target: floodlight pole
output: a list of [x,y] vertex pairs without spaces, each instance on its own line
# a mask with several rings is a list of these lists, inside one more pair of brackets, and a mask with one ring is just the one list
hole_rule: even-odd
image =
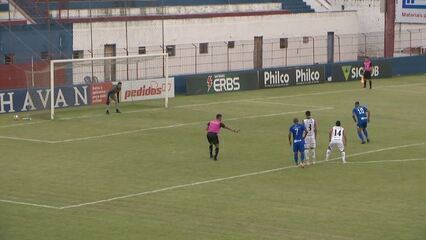
[[367,53],[367,35],[365,33],[361,33],[364,37],[364,56],[368,56]]
[[[162,48],[163,54],[166,52],[165,49],[165,37],[164,20],[164,0],[161,0],[161,10],[162,8],[161,15],[162,32]],[[165,59],[163,55],[163,75],[164,77],[165,75]]]
[[308,37],[312,39],[312,56],[313,64],[315,64],[315,40],[313,36],[310,36]]
[[[93,34],[92,17],[92,9],[91,0],[89,2],[89,13],[90,35],[90,43],[91,51],[90,49],[91,58],[94,58],[93,39]],[[93,81],[94,77],[94,65],[92,60],[91,65],[91,81]]]
[[340,40],[340,36],[336,34],[333,35],[336,36],[338,40],[338,45],[339,53],[338,57],[339,55],[339,62],[341,62],[341,49]]
[[411,57],[412,55],[412,32],[410,30],[406,30],[409,32],[409,53]]
[[[126,49],[125,47],[126,55],[127,57],[129,54],[129,50],[128,52],[129,47],[128,38],[128,16],[127,1],[125,1],[125,38],[126,44],[125,42]],[[129,78],[129,63],[127,58],[126,63],[126,79],[128,82]]]
[[192,44],[194,47],[194,64],[195,62],[194,66],[195,74],[197,74],[197,45],[196,45],[192,43]]
[[384,45],[384,57],[386,58],[390,58],[394,56],[395,34],[395,0],[384,0],[386,5],[385,14]]

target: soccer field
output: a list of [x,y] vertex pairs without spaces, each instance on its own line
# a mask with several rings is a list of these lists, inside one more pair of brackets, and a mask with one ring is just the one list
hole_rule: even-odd
[[[55,121],[46,120],[49,113],[41,113],[30,121],[13,121],[12,115],[0,115],[0,240],[40,239],[47,240],[70,239],[183,239],[311,239],[315,240],[348,239],[426,239],[426,131],[424,122],[426,118],[426,75],[375,80],[373,90],[360,89],[360,82],[338,83],[198,96],[181,96],[170,100],[170,109],[162,109],[162,101],[139,102],[121,106],[123,114],[104,115],[104,106],[59,110]],[[294,117],[303,119],[305,110],[310,110],[319,125],[317,153],[318,164],[303,169],[295,167],[287,140],[288,129]],[[223,122],[231,127],[242,129],[238,135],[223,129],[221,135],[221,150],[218,161],[210,161],[205,131],[207,121],[213,119],[216,113],[223,113]],[[332,161],[324,162],[329,129],[339,119],[349,135],[346,150],[348,164],[341,164],[338,151],[333,152]],[[355,125],[351,117],[353,105],[357,99],[373,113],[369,128],[371,143],[362,145],[357,137]]]

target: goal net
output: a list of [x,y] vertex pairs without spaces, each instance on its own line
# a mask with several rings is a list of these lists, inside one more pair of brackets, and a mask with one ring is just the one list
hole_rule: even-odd
[[122,82],[122,89],[120,95],[120,102],[127,102],[154,99],[164,99],[164,106],[168,108],[168,97],[174,97],[174,80],[169,78],[168,71],[168,53],[162,53],[160,54],[151,54],[127,56],[104,57],[79,59],[70,59],[52,60],[50,63],[50,93],[50,118],[55,119],[55,109],[75,106],[105,104],[108,91],[119,82]]

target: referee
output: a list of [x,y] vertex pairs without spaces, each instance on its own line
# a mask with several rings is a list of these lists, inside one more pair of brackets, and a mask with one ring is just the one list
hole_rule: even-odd
[[372,89],[371,73],[372,71],[372,63],[369,57],[366,57],[363,64],[364,65],[363,82],[363,88],[366,88],[366,82],[368,79],[369,83],[369,88]]
[[[209,143],[209,148],[210,158],[213,158],[216,162],[219,152],[219,139],[218,135],[220,132],[221,128],[223,128],[235,132],[233,133],[237,133],[240,131],[237,129],[232,129],[228,127],[223,123],[222,122],[222,114],[217,114],[215,119],[208,122],[207,125],[206,132],[207,130],[207,139]],[[215,154],[213,157],[213,144],[215,147]]]

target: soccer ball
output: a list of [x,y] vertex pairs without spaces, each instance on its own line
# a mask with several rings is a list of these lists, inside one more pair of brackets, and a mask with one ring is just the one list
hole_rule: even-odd
[[19,120],[19,115],[14,115],[13,118],[14,122],[15,121]]

